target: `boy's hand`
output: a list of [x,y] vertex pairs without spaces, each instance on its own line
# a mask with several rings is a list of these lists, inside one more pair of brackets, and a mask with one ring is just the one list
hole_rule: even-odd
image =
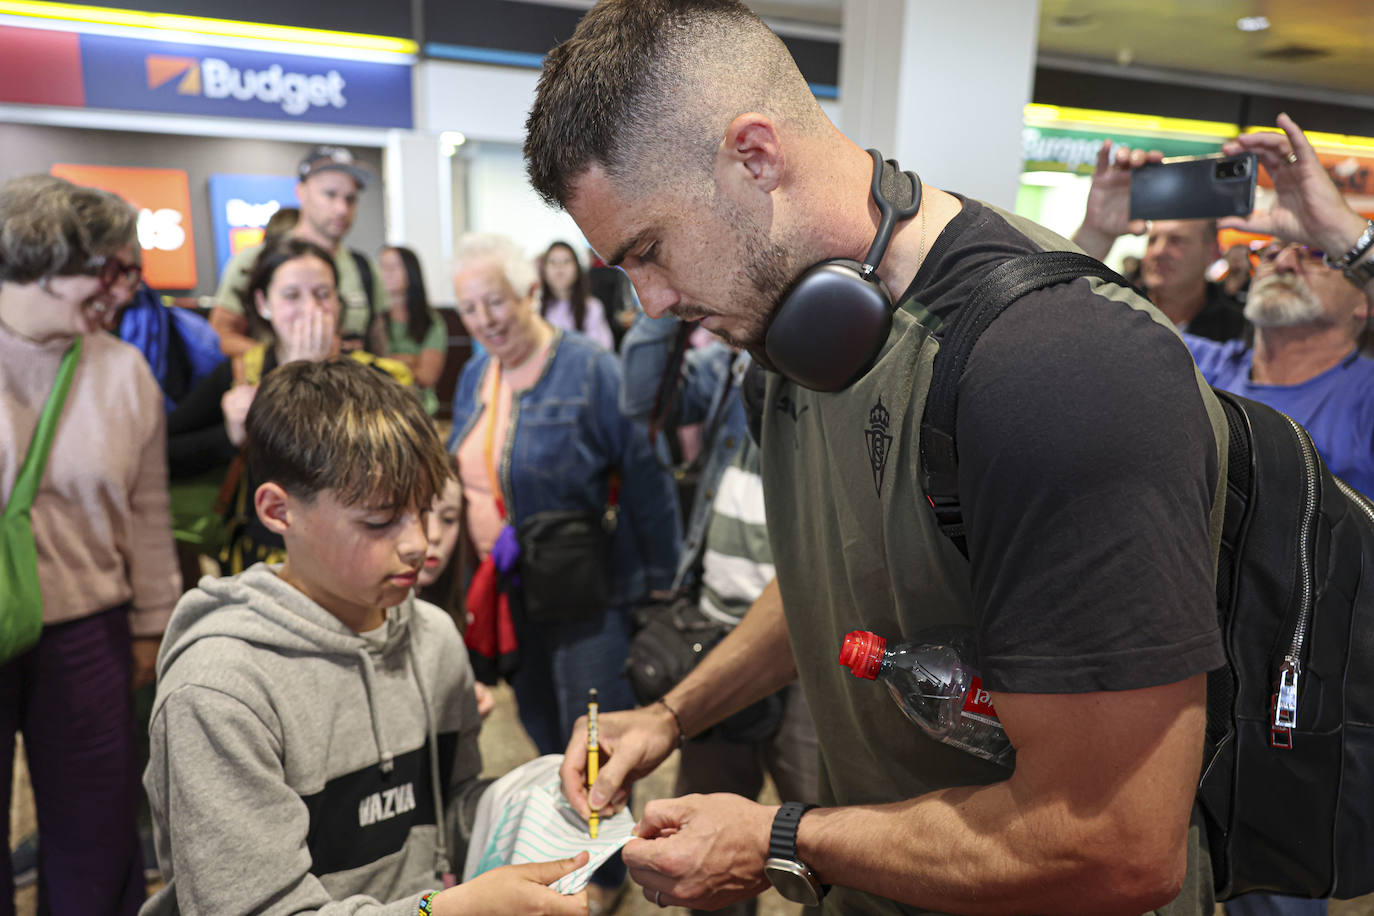
[[550,862],[505,866],[485,873],[467,882],[444,891],[432,899],[433,916],[467,916],[519,914],[533,916],[585,916],[588,912],[587,894],[585,890],[573,895],[561,895],[547,886],[588,862],[588,853],[584,852],[575,857]]

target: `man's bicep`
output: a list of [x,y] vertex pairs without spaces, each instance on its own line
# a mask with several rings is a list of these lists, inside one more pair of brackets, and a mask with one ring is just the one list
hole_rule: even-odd
[[1075,822],[1076,832],[1108,842],[1130,840],[1133,849],[1138,842],[1162,857],[1181,854],[1201,765],[1206,716],[1206,675],[1196,675],[1185,680],[1136,690],[1074,694],[1020,694],[993,692],[992,698],[1004,728],[1017,750],[1016,769],[1011,781],[1026,803],[1058,807],[1060,816]]

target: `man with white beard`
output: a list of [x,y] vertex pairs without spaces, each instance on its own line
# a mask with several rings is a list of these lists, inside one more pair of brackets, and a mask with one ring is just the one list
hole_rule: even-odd
[[1244,313],[1255,329],[1253,348],[1240,341],[1218,342],[1183,334],[1205,378],[1212,385],[1272,406],[1305,425],[1331,471],[1361,492],[1374,497],[1374,360],[1360,355],[1361,336],[1368,336],[1370,305],[1363,292],[1322,262],[1322,252],[1298,244],[1275,241],[1260,252]]
[[[1222,226],[1276,235],[1275,240],[1260,252],[1243,313],[1255,329],[1253,345],[1238,339],[1221,343],[1186,333],[1182,334],[1208,384],[1272,406],[1304,425],[1331,472],[1366,495],[1374,497],[1374,359],[1361,355],[1374,349],[1374,328],[1371,323],[1374,282],[1366,265],[1374,256],[1362,233],[1370,223],[1350,209],[1323,168],[1314,150],[1295,123],[1285,115],[1278,117],[1283,133],[1247,134],[1225,145],[1226,154],[1254,150],[1273,179],[1278,198],[1272,208],[1244,218],[1223,219]],[[1094,193],[1125,208],[1130,185],[1125,173],[1158,155],[1126,150],[1094,177]],[[1348,252],[1360,249],[1345,271],[1328,266],[1317,246],[1328,245],[1327,261],[1338,261]]]

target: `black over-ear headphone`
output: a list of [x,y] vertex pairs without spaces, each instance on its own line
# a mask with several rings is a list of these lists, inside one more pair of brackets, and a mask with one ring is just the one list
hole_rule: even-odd
[[873,162],[872,197],[882,215],[879,226],[862,265],[849,259],[830,259],[807,268],[784,293],[765,337],[765,360],[781,374],[808,389],[831,392],[846,388],[871,366],[890,332],[893,308],[892,298],[876,274],[897,222],[914,216],[922,200],[922,185],[915,172],[905,171],[912,183],[912,200],[908,206],[897,210],[882,192],[883,160],[879,152],[869,149]]

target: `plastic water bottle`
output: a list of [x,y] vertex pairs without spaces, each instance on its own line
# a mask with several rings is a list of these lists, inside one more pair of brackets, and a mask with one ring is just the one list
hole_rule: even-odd
[[1008,768],[1014,767],[1015,751],[1005,733],[976,669],[968,662],[974,655],[973,631],[965,629],[939,629],[920,634],[920,641],[887,648],[887,640],[869,631],[854,631],[846,635],[838,662],[849,667],[856,677],[882,681],[904,714],[932,738]]

